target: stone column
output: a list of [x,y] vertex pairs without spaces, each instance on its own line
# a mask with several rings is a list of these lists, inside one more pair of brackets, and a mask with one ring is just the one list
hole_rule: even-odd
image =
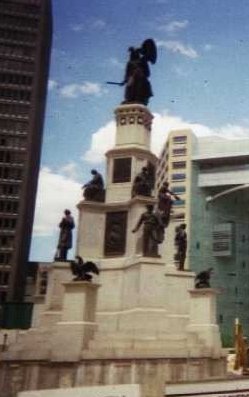
[[216,290],[209,288],[205,288],[201,289],[194,289],[189,291],[190,295],[190,321],[187,331],[196,333],[205,343],[205,346],[209,349],[211,354],[216,357],[219,357],[221,354],[221,342],[219,328],[217,324],[216,317],[216,297],[218,293]]
[[78,281],[72,282],[63,283],[65,289],[63,303],[61,321],[56,324],[55,330],[52,341],[52,360],[57,361],[76,361],[81,358],[82,350],[87,348],[90,340],[93,339],[97,325],[95,321],[97,298],[97,292],[100,285],[93,283],[82,281]]

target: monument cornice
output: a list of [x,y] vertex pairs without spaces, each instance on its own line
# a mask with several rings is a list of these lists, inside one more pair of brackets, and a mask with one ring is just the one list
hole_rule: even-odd
[[108,203],[106,202],[99,202],[89,201],[83,200],[78,203],[77,206],[78,209],[82,209],[83,207],[89,209],[94,209],[94,211],[105,212],[106,212],[117,209],[121,210],[130,208],[133,205],[138,203],[140,204],[144,204],[145,206],[150,204],[154,204],[158,201],[153,197],[137,196],[135,197],[134,197],[129,200],[122,202],[112,202]]
[[159,160],[158,159],[156,155],[154,154],[149,150],[133,145],[128,146],[123,146],[119,145],[121,146],[116,146],[115,148],[108,150],[105,154],[106,157],[112,156],[117,154],[118,155],[124,154],[127,155],[127,154],[134,155],[138,155],[144,156],[145,154],[147,158],[149,157],[155,161]]

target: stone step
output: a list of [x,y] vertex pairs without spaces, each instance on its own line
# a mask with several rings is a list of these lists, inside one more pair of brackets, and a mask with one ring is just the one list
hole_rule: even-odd
[[117,340],[105,339],[107,340],[101,339],[95,339],[91,341],[89,345],[89,349],[101,349],[106,348],[111,350],[112,348],[119,349],[158,349],[162,348],[162,349],[170,347],[176,349],[180,349],[178,348],[184,349],[188,347],[188,342],[186,338],[179,340],[172,341],[174,340],[160,339],[129,339]]
[[168,347],[157,346],[157,348],[140,348],[131,348],[129,349],[125,348],[107,347],[97,348],[85,350],[82,353],[82,358],[86,359],[107,358],[105,359],[116,358],[167,358],[165,357],[174,358],[199,357],[201,356],[204,357],[210,355],[210,352],[208,352],[204,349],[200,347],[198,348],[196,347],[192,350],[187,349],[187,347],[167,346]]
[[95,335],[94,339],[97,340],[101,340],[105,341],[109,339],[113,341],[114,340],[148,340],[146,341],[155,340],[159,340],[164,341],[162,340],[171,341],[176,341],[186,339],[186,333],[176,334],[163,333],[159,333],[149,336],[145,335],[141,335],[141,333],[139,332],[132,332],[128,333],[122,332],[111,333],[97,332]]

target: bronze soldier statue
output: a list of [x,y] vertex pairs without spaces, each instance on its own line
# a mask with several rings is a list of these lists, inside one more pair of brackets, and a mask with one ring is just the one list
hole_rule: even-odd
[[133,234],[138,231],[142,224],[144,225],[143,230],[143,255],[151,257],[158,257],[158,244],[162,243],[164,239],[164,227],[158,214],[153,211],[153,205],[146,205],[147,211],[142,214],[135,227],[132,231]]
[[60,261],[66,261],[67,259],[67,254],[69,249],[72,248],[72,230],[75,226],[73,216],[72,218],[71,213],[67,208],[64,212],[64,216],[61,221],[59,225],[60,231],[59,239],[57,247],[57,251],[55,256],[55,260]]
[[141,172],[137,175],[136,176],[133,182],[132,191],[132,197],[134,197],[137,195],[147,196],[151,196],[152,186],[151,178],[147,167],[143,167]]
[[163,222],[166,228],[168,226],[170,219],[170,214],[172,206],[173,201],[172,198],[177,199],[175,200],[180,200],[180,197],[175,194],[169,189],[169,185],[168,182],[164,182],[158,193],[158,209],[161,213]]
[[92,176],[93,176],[91,180],[82,187],[82,189],[84,189],[83,195],[86,201],[94,201],[103,202],[104,200],[104,192],[105,194],[104,188],[104,184],[102,175],[94,169],[92,169],[91,172]]
[[178,270],[184,270],[184,265],[186,257],[187,245],[187,234],[185,230],[186,228],[186,224],[181,224],[176,230],[175,240],[175,244],[177,247],[177,252],[176,256],[179,264],[178,266]]

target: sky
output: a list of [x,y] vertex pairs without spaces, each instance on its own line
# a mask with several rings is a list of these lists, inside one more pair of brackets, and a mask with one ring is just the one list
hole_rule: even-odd
[[[146,38],[153,38],[157,44],[158,52],[157,64],[151,66],[151,82],[154,94],[148,107],[154,116],[152,132],[152,151],[158,156],[170,130],[185,127],[191,128],[197,136],[217,135],[237,139],[249,137],[249,0],[69,0],[53,0],[53,19],[54,29],[42,154],[30,259],[34,261],[52,261],[55,253],[59,232],[58,224],[65,208],[70,208],[77,224],[78,212],[76,205],[82,198],[81,186],[91,178],[90,171],[93,167],[105,174],[105,152],[114,145],[115,126],[113,112],[123,99],[123,88],[105,84],[110,80],[119,82],[123,80],[125,67],[128,57],[127,49],[131,46],[139,47]],[[74,247],[68,257],[74,257]]]

